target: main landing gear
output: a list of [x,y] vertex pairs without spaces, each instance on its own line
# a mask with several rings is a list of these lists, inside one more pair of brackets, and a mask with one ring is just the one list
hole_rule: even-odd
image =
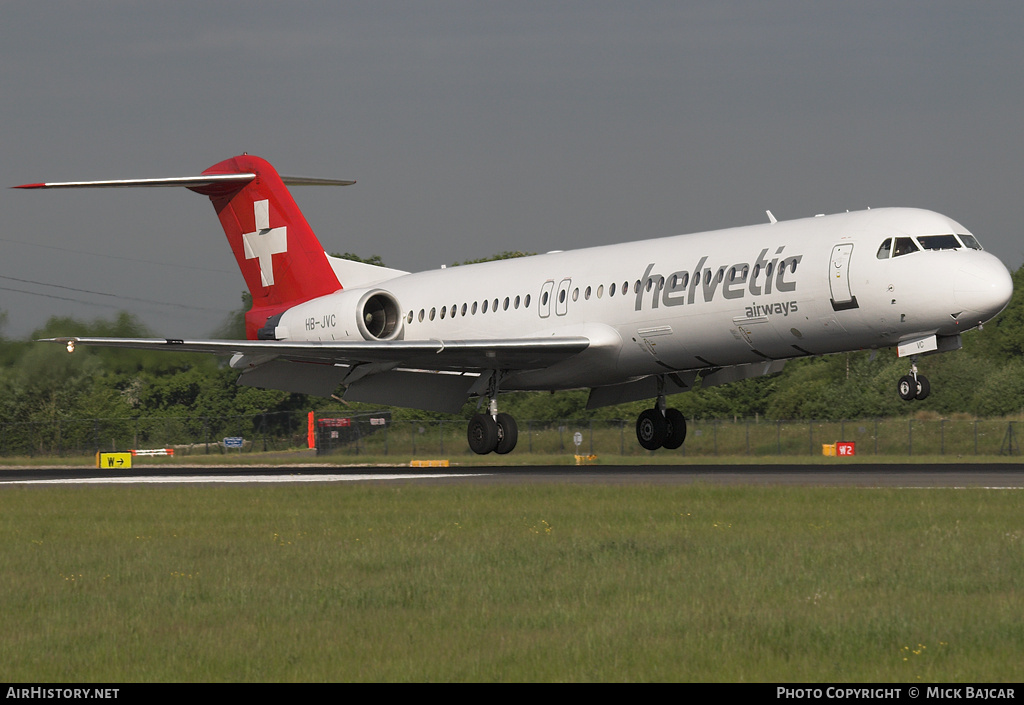
[[683,445],[686,435],[686,421],[684,416],[679,410],[667,407],[665,396],[662,392],[662,382],[659,378],[659,394],[654,408],[643,411],[638,417],[636,427],[637,438],[641,446],[648,450],[655,450],[659,448],[676,449]]
[[491,374],[488,386],[489,407],[487,413],[478,413],[473,416],[468,424],[467,435],[469,446],[474,453],[483,455],[493,452],[500,454],[507,454],[515,448],[518,438],[518,427],[513,417],[506,413],[497,413],[497,401],[500,373],[496,371]]
[[517,424],[511,415],[503,413],[492,415],[488,413],[478,413],[473,416],[469,422],[467,435],[470,448],[475,453],[482,455],[494,452],[501,454],[506,454],[512,451],[517,443],[518,435]]
[[[496,371],[491,374],[487,387],[488,411],[474,415],[470,420],[467,429],[467,439],[472,452],[481,455],[490,453],[507,454],[515,448],[518,438],[518,427],[513,417],[506,413],[498,413],[497,408],[498,389],[501,373]],[[673,450],[681,447],[685,441],[687,430],[686,419],[678,409],[667,407],[663,380],[659,378],[657,400],[654,408],[643,411],[637,419],[636,431],[639,444],[648,451],[663,448]]]
[[918,374],[916,363],[912,357],[911,373],[900,378],[897,385],[897,390],[900,397],[903,401],[918,400],[924,400],[930,393],[930,383],[926,377]]

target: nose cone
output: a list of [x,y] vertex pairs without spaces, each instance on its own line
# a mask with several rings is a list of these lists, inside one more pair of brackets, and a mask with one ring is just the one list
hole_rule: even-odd
[[1013,286],[1011,274],[998,258],[986,252],[977,252],[970,262],[962,264],[954,276],[954,298],[963,311],[961,318],[966,322],[985,322],[992,318],[1007,306],[1013,293]]

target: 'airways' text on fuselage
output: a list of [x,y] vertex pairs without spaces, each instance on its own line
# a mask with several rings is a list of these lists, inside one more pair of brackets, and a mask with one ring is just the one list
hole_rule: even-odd
[[739,299],[748,295],[759,296],[779,292],[792,292],[796,290],[796,282],[786,277],[795,273],[798,264],[802,259],[802,255],[781,257],[785,246],[779,246],[772,259],[768,259],[769,248],[763,249],[752,266],[747,261],[715,268],[706,266],[708,256],[702,256],[693,270],[679,270],[666,277],[652,272],[656,263],[648,264],[636,294],[635,311],[641,311],[646,293],[649,297],[651,308],[692,304],[699,300],[710,303],[719,293],[726,299]]
[[789,301],[785,302],[770,303],[766,305],[754,304],[745,308],[745,315],[747,319],[779,314],[787,316],[798,311],[798,301]]

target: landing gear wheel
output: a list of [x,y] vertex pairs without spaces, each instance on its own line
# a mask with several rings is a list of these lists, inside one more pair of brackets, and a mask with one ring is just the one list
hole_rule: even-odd
[[663,414],[657,409],[648,409],[641,413],[638,418],[636,428],[637,437],[641,446],[648,450],[656,450],[662,446],[667,436],[668,424]]
[[482,455],[492,452],[498,446],[499,436],[497,422],[488,414],[476,414],[470,420],[467,434],[469,446],[474,453]]
[[930,384],[927,378],[922,375],[917,375],[917,392],[915,398],[918,400],[923,400],[929,396],[930,392]]
[[679,410],[672,408],[668,408],[664,414],[667,425],[667,429],[665,439],[662,445],[664,448],[672,450],[679,448],[685,440],[687,430],[685,417]]
[[901,399],[908,401],[915,399],[918,393],[918,382],[910,375],[905,375],[898,380],[897,390]]
[[504,413],[498,413],[495,420],[498,433],[498,440],[494,449],[497,454],[506,454],[510,452],[515,448],[518,437],[518,432],[517,425],[514,419],[511,415]]

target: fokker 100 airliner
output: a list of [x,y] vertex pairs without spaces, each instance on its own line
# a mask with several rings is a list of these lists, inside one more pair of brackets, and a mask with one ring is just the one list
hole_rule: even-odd
[[180,186],[210,197],[254,302],[246,317],[247,341],[57,337],[71,352],[78,344],[227,354],[243,385],[328,396],[343,388],[343,399],[457,413],[473,395],[489,401],[487,412],[474,415],[468,425],[468,445],[478,454],[510,452],[517,444],[517,422],[498,410],[499,391],[590,388],[588,409],[647,398],[655,401],[636,421],[637,438],[644,449],[679,448],[687,435],[684,414],[666,405],[666,395],[778,372],[792,358],[892,346],[912,364],[896,386],[903,400],[924,399],[931,388],[915,364],[916,355],[959,349],[963,332],[980,326],[1005,308],[1013,292],[1010,273],[965,227],[941,214],[919,209],[885,208],[798,219],[750,226],[411,273],[328,256],[289,193],[287,185],[348,185],[347,181],[280,176],[268,162],[245,153],[188,177],[27,184],[17,188],[133,187]]

